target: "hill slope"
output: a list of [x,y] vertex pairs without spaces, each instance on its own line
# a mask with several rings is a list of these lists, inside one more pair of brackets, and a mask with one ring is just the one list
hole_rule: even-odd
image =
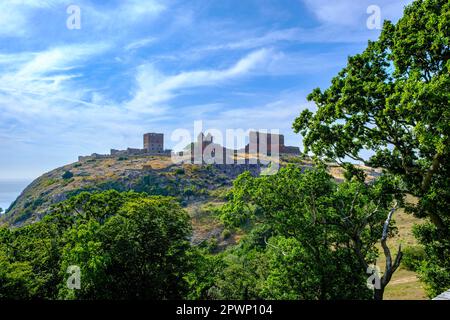
[[2,222],[15,227],[41,219],[51,206],[83,191],[90,191],[114,189],[120,191],[133,190],[139,192],[146,192],[152,195],[165,195],[177,197],[183,205],[215,197],[213,190],[230,187],[233,181],[238,175],[247,170],[256,175],[261,171],[261,165],[208,165],[202,166],[186,164],[172,164],[170,157],[156,156],[116,158],[89,160],[75,163],[58,168],[41,176],[30,184],[17,199],[2,218]]

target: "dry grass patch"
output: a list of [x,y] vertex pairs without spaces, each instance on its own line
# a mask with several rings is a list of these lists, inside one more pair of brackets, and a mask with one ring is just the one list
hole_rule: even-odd
[[153,169],[158,170],[164,169],[171,165],[171,161],[169,157],[166,161],[166,159],[163,160],[163,159],[152,160],[145,163],[144,166],[149,167]]

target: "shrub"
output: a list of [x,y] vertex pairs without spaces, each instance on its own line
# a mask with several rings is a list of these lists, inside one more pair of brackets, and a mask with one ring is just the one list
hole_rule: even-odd
[[218,240],[215,238],[210,238],[209,240],[208,238],[207,245],[206,243],[207,248],[210,252],[214,252],[217,251],[218,247]]
[[225,240],[229,238],[230,238],[231,234],[231,231],[228,229],[224,229],[221,234],[222,238]]
[[27,209],[22,212],[14,219],[14,223],[19,223],[24,221],[28,219],[32,216],[32,211],[29,209]]
[[44,185],[47,187],[52,185],[56,183],[58,181],[55,179],[49,179],[45,181],[44,180]]
[[413,246],[411,247],[407,247],[403,249],[403,254],[402,263],[404,267],[408,270],[413,271],[417,271],[417,270],[421,263],[425,258],[426,254],[423,247],[421,246]]
[[185,174],[185,170],[182,168],[178,168],[173,172],[177,175],[181,175]]
[[211,190],[208,191],[208,192],[210,196],[224,201],[228,199],[228,194],[230,191],[228,187],[219,187],[219,188]]
[[70,171],[65,171],[63,175],[62,176],[63,179],[66,180],[70,179],[74,176],[72,172]]
[[39,198],[35,200],[34,200],[32,204],[32,209],[34,210],[40,206],[45,202],[43,198]]
[[189,186],[191,187],[185,187],[183,191],[183,195],[186,197],[190,197],[195,195],[197,192],[195,191],[197,191],[195,187],[193,186]]

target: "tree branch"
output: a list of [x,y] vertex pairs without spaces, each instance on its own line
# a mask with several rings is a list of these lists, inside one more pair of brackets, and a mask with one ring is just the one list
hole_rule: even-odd
[[403,254],[401,250],[401,245],[399,245],[398,251],[395,259],[393,264],[392,262],[392,258],[390,250],[387,244],[389,225],[391,221],[392,217],[394,213],[397,208],[397,205],[391,209],[385,222],[383,228],[381,243],[386,259],[385,271],[381,279],[380,283],[381,287],[378,292],[378,298],[382,298],[382,296],[384,289],[391,280],[392,276],[399,266],[402,258]]

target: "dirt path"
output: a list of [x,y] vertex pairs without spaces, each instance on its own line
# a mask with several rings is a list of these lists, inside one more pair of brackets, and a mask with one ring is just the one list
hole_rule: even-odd
[[401,284],[414,282],[418,281],[418,278],[415,276],[409,276],[411,277],[407,277],[400,279],[395,280],[390,282],[389,284],[392,285],[396,285]]

